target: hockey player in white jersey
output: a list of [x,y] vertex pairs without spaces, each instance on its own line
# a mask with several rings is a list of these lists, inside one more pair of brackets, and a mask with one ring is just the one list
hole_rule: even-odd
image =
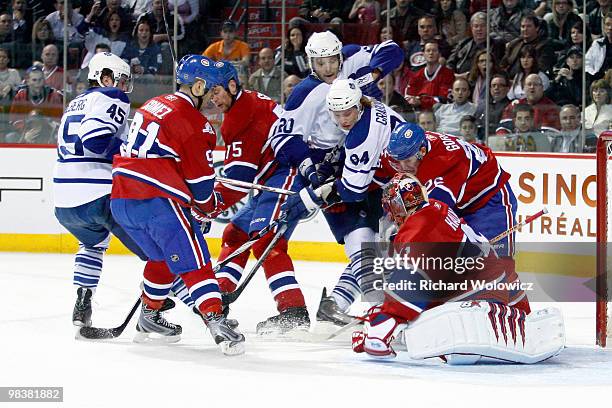
[[[90,62],[88,79],[90,88],[70,102],[63,115],[58,133],[58,157],[54,171],[54,202],[56,219],[79,241],[79,248],[75,257],[73,282],[77,289],[77,298],[73,312],[73,324],[77,326],[91,326],[91,300],[99,281],[103,263],[103,255],[108,247],[111,233],[117,237],[124,245],[143,260],[148,260],[144,253],[113,219],[110,210],[111,174],[113,158],[127,134],[127,120],[130,110],[130,103],[127,95],[132,89],[130,66],[117,56],[110,53],[97,53]],[[179,294],[186,294],[186,289],[177,282],[174,291]],[[168,302],[165,309],[171,308],[174,302]]]
[[[285,106],[285,110],[271,131],[270,135],[271,145],[278,160],[299,168],[300,172],[311,184],[315,190],[320,184],[320,179],[325,180],[331,175],[332,163],[337,160],[333,156],[336,147],[342,146],[345,134],[332,119],[327,109],[326,96],[334,79],[353,79],[364,95],[379,99],[382,95],[375,83],[399,66],[403,60],[403,51],[394,41],[388,41],[372,46],[348,45],[344,46],[332,32],[312,33],[305,48],[312,73],[295,87]],[[361,228],[360,221],[364,221],[358,214],[355,220],[351,220],[341,225],[332,220],[329,225],[338,242],[345,245],[345,253],[351,261],[343,275],[347,286],[354,286],[358,292],[358,281],[355,276],[369,275],[372,269],[361,265],[361,242],[373,240],[370,228]],[[325,214],[328,221],[335,216],[327,210]],[[343,302],[350,304],[353,300]],[[324,298],[331,300],[324,294]]]
[[336,125],[346,136],[343,149],[344,163],[339,177],[332,182],[315,189],[311,186],[301,190],[300,194],[289,198],[286,206],[289,219],[297,217],[304,211],[312,211],[323,205],[332,205],[326,212],[326,218],[338,241],[343,240],[351,260],[350,269],[345,272],[331,297],[324,295],[317,316],[318,320],[330,321],[339,324],[349,323],[345,312],[360,292],[365,295],[366,301],[381,302],[380,291],[375,291],[374,284],[377,278],[372,269],[372,264],[375,254],[373,249],[361,243],[374,242],[379,220],[382,215],[381,190],[375,187],[374,173],[378,167],[380,157],[388,144],[391,133],[398,124],[403,123],[402,117],[381,102],[364,96],[356,82],[351,79],[337,79],[331,86],[326,97],[328,114]]

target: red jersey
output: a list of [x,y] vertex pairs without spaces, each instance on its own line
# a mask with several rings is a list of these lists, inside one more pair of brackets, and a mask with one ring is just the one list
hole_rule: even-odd
[[[430,198],[428,203],[414,213],[400,228],[394,240],[393,245],[397,252],[409,247],[409,256],[413,258],[413,262],[418,269],[425,272],[427,279],[435,282],[439,280],[449,283],[458,283],[471,280],[498,281],[505,278],[503,264],[482,235],[478,234],[461,218],[443,202]],[[508,291],[491,290],[480,291],[478,298],[499,301],[507,305],[509,298]],[[425,308],[430,308],[462,294],[465,290],[459,289],[455,291],[443,291],[439,293],[440,298],[430,300]],[[443,260],[447,262],[451,259],[456,261],[451,265],[434,261]],[[471,258],[472,262],[460,263],[460,262]],[[468,285],[468,292],[474,289]]]
[[[269,145],[268,136],[270,130],[283,109],[268,97],[258,92],[243,90],[238,95],[235,102],[231,108],[224,116],[221,131],[226,149],[224,164],[224,173],[229,178],[249,182],[263,183],[274,171],[276,167],[273,151]],[[223,210],[234,204],[249,192],[249,189],[242,188],[217,182],[215,190],[221,194],[223,203],[219,209]]]
[[189,206],[195,203],[204,211],[208,212],[214,209],[215,201],[212,197],[215,175],[212,165],[212,153],[216,144],[216,134],[209,122],[194,106],[190,98],[179,92],[174,94],[162,95],[149,100],[136,111],[129,132],[128,139],[121,148],[121,155],[115,155],[113,163],[113,177],[112,198],[137,199],[149,199],[157,197],[165,197],[173,199],[183,206]]
[[425,67],[416,72],[416,74],[410,78],[405,94],[413,96],[419,96],[421,103],[419,109],[424,110],[431,110],[435,103],[446,102],[450,94],[455,77],[453,71],[446,67],[440,65],[432,75],[428,75]]
[[[444,202],[454,209],[466,213],[471,213],[484,206],[489,199],[501,189],[506,182],[510,179],[510,175],[501,168],[491,149],[483,145],[466,142],[455,136],[426,131],[427,153],[423,158],[417,170],[416,176],[426,187],[430,197]],[[397,172],[390,166],[388,154],[384,154],[381,159],[381,166],[375,177],[380,181],[393,176]]]
[[[531,105],[534,111],[534,128],[546,131],[559,131],[561,128],[559,116],[559,106],[550,99],[546,97],[542,97],[538,103],[534,105]],[[527,99],[526,98],[522,98],[507,105],[502,114],[502,117],[498,128],[495,133],[498,135],[506,135],[512,133],[514,128],[512,119],[514,106],[518,104],[528,104]]]

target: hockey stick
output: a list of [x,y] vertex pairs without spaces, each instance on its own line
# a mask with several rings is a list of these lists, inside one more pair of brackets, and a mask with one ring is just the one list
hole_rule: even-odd
[[244,290],[266,258],[283,234],[287,228],[287,224],[282,224],[271,241],[257,261],[253,268],[249,272],[243,282],[238,286],[236,290],[230,293],[224,294],[222,296],[222,304],[226,306],[236,301],[241,294]]
[[239,255],[250,249],[254,245],[257,240],[261,238],[284,221],[284,215],[274,221],[261,230],[238,248],[222,261],[221,261],[213,268],[213,272],[217,272],[220,268],[226,265]]
[[545,207],[537,213],[530,216],[521,222],[517,224],[493,238],[488,242],[492,244],[497,242],[516,231],[524,226],[529,224],[535,220],[543,215],[549,213]]
[[297,192],[280,188],[271,187],[264,185],[253,183],[246,182],[222,177],[216,177],[216,181],[226,184],[233,185],[239,187],[271,192],[284,195],[293,195]]
[[77,339],[80,335],[80,337],[91,340],[96,340],[111,339],[119,337],[127,326],[138,308],[141,302],[141,298],[139,297],[128,314],[123,322],[120,326],[113,328],[82,327],[78,331]]

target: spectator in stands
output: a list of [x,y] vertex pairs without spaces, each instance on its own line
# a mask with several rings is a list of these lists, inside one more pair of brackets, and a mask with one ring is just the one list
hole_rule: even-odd
[[[177,22],[177,33],[174,32],[174,10],[168,8],[168,0],[152,0],[151,11],[141,15],[137,20],[147,19],[153,35],[153,42],[159,45],[162,53],[162,62],[159,74],[167,75],[169,74],[174,75],[174,70],[171,47],[174,47],[175,38],[180,47],[184,39],[186,31],[182,18],[178,15]],[[168,22],[168,33],[164,19],[164,13]]]
[[440,55],[438,45],[436,41],[430,41],[425,44],[425,52],[426,65],[422,68],[411,78],[406,90],[405,99],[414,110],[431,109],[435,103],[446,103],[454,80],[454,72],[439,63]]
[[344,21],[348,20],[348,16],[353,2],[342,0],[303,0],[298,10],[299,16],[313,23],[327,23],[335,18],[339,18]]
[[22,140],[27,130],[26,121],[28,114],[35,109],[39,111],[43,116],[57,120],[61,117],[63,106],[63,97],[61,92],[55,89],[49,87],[44,84],[44,74],[42,70],[39,66],[34,66],[27,70],[26,79],[26,86],[20,89],[17,93],[11,105],[9,119],[15,133],[7,137],[7,142],[16,142]]
[[402,95],[406,95],[406,90],[411,79],[416,73],[411,70],[406,60],[403,60],[400,66],[394,70],[393,70],[392,74],[395,79],[395,90]]
[[17,141],[17,143],[30,144],[56,144],[57,140],[57,130],[59,126],[59,122],[50,118],[44,116],[40,110],[35,109],[28,113],[25,119],[23,133],[21,139]]
[[[181,42],[181,46],[179,49],[179,54],[194,53],[200,52],[208,43],[207,31],[203,23],[200,18],[200,4],[201,0],[177,0],[177,11],[180,18],[184,25],[185,33],[186,34],[184,38]],[[169,10],[174,10],[174,2],[169,0],[168,4]],[[203,7],[205,7],[207,3],[203,2]]]
[[612,12],[604,18],[604,28],[605,36],[594,41],[586,53],[585,62],[585,70],[590,76],[591,80],[594,80],[602,78],[608,69],[612,68]]
[[459,131],[459,135],[466,141],[472,143],[479,142],[477,135],[477,124],[476,118],[472,115],[466,115],[461,118],[459,127],[460,127]]
[[[43,48],[41,55],[42,67],[45,80],[45,85],[58,90],[63,90],[63,83],[64,69],[58,65],[59,51],[56,45],[50,44]],[[68,75],[67,85],[66,85],[68,90],[71,86],[72,80]]]
[[216,61],[223,60],[230,61],[234,63],[238,69],[239,75],[244,77],[248,71],[248,67],[250,62],[250,49],[247,43],[236,39],[236,24],[232,21],[228,20],[223,23],[221,30],[221,34],[222,40],[212,43],[202,54]]
[[100,44],[105,44],[109,45],[110,50],[113,54],[121,56],[130,39],[128,35],[123,32],[122,27],[122,21],[120,15],[116,13],[107,14],[106,18],[102,23],[102,27],[96,27],[92,25],[93,17],[99,7],[99,3],[95,2],[90,12],[83,21],[77,28],[80,34],[85,37],[85,45],[87,52],[81,64],[82,69],[87,67],[91,59],[96,52],[96,47]]
[[[110,15],[116,14],[121,18],[120,28],[122,33],[130,33],[133,28],[133,18],[128,8],[122,7],[121,0],[106,0],[106,7],[99,10],[98,14],[94,16],[93,22],[99,27],[103,26],[104,22],[109,20]],[[97,0],[92,8],[98,4],[98,8],[100,8],[100,1]]]
[[578,47],[572,47],[568,52],[563,65],[554,70],[556,75],[550,87],[546,92],[546,96],[560,105],[571,104],[582,107],[582,69],[583,58],[581,49]]
[[380,20],[380,3],[376,0],[355,0],[351,9],[348,15],[348,19],[353,20],[361,24],[377,24]]
[[148,11],[152,9],[152,0],[124,0],[124,4],[126,4],[130,13],[132,17],[132,20],[137,21],[140,16]]
[[21,83],[21,78],[18,71],[13,68],[9,68],[10,57],[8,51],[4,48],[0,47],[0,104],[4,105],[10,102],[18,87]]
[[552,12],[547,20],[549,38],[552,40],[556,50],[561,50],[570,44],[571,44],[571,31],[573,26],[578,23],[581,27],[583,23],[581,18],[573,11],[574,7],[574,0],[552,0]]
[[499,39],[506,43],[518,38],[521,31],[521,20],[523,16],[527,15],[529,11],[525,9],[522,0],[503,0],[501,6],[493,10],[492,11],[490,19],[491,29],[490,33],[492,38]]
[[520,52],[519,62],[520,64],[520,70],[514,77],[507,97],[511,100],[525,98],[524,86],[526,77],[532,73],[540,76],[545,92],[547,91],[550,86],[550,81],[547,75],[540,70],[535,48],[529,45],[522,48]]
[[580,121],[580,110],[576,105],[568,104],[561,107],[560,114],[561,132],[552,137],[551,146],[551,151],[554,152],[570,153],[583,152],[583,146],[588,143],[587,140],[591,141],[597,137],[591,132],[585,132],[585,142],[581,143],[582,137],[582,129]]
[[14,40],[12,29],[12,16],[8,13],[0,13],[0,43],[4,44],[8,43],[12,44]]
[[283,87],[284,101],[287,101],[293,89],[302,79],[296,75],[289,75],[284,79],[283,83]]
[[435,20],[432,16],[425,15],[419,18],[418,23],[418,31],[419,39],[408,43],[406,47],[405,53],[410,66],[411,70],[415,72],[422,68],[427,64],[426,59],[424,56],[424,45],[429,41],[435,40],[437,42],[440,56],[440,64],[445,64],[450,54],[450,48],[444,40],[438,38]]
[[[402,95],[397,92],[394,87],[395,83],[395,77],[392,75],[386,75],[382,80],[378,81],[377,86],[381,91],[383,95],[381,100],[402,116],[404,119],[408,119],[408,112],[411,112],[412,110]],[[410,120],[414,120],[413,116]]]
[[556,61],[554,51],[550,40],[540,33],[540,29],[543,23],[536,15],[526,15],[521,20],[520,37],[508,43],[505,54],[500,63],[500,68],[507,71],[512,76],[517,75],[521,70],[521,65],[520,61],[523,48],[530,46],[534,48],[538,66],[541,71],[547,72],[552,68]]
[[[185,25],[188,25],[194,22],[199,18],[200,12],[200,6],[198,0],[177,0],[177,8],[178,14]],[[174,0],[168,0],[168,7],[170,10],[174,10]]]
[[26,0],[12,0],[12,27],[14,39],[22,43],[27,43],[31,34],[32,24],[33,22],[31,17],[31,13],[28,12],[27,7]]
[[414,0],[396,0],[396,5],[390,9],[381,12],[381,23],[386,24],[387,18],[387,14],[389,15],[390,25],[392,27],[396,42],[411,41],[418,39],[417,28],[417,22],[420,17],[427,13],[414,5]]
[[24,64],[26,60],[29,67],[41,54],[44,47],[50,44],[55,44],[55,40],[52,32],[50,23],[42,17],[34,22],[32,30],[32,38],[30,46],[27,52],[27,57],[24,61]]
[[612,2],[611,0],[597,0],[597,5],[588,15],[588,28],[591,34],[592,41],[594,41],[605,36],[605,20],[604,22],[605,17],[609,12],[611,8]]
[[521,99],[516,100],[506,107],[502,115],[502,119],[496,132],[497,134],[504,135],[513,132],[512,125],[512,110],[515,105],[520,104],[528,104],[534,109],[534,121],[536,128],[542,129],[547,132],[552,131],[552,132],[560,130],[559,115],[559,108],[557,104],[544,95],[542,80],[538,74],[529,74],[525,80],[525,91],[526,97]]
[[[497,73],[497,65],[494,57],[488,58],[489,54],[485,48],[477,52],[474,57],[471,68],[467,77],[468,82],[472,90],[472,94],[471,101],[476,105],[478,109],[484,109],[483,105],[485,104],[486,92],[486,77],[487,65],[489,65],[490,71],[490,75]],[[463,78],[463,76],[455,76],[458,78]],[[490,60],[489,64],[486,63],[489,58]]]
[[393,40],[393,27],[391,26],[382,25],[380,26],[379,37],[379,42],[381,43],[389,40]]
[[584,35],[583,30],[583,25],[582,21],[576,23],[571,27],[570,34],[570,47],[578,47],[582,50],[583,54],[590,48],[591,44],[591,36],[587,31],[586,38],[586,47],[587,48],[583,49],[583,39]]
[[[507,95],[509,90],[510,82],[506,75],[501,73],[491,75],[490,90],[490,96],[488,108],[488,131],[484,136],[485,140],[489,135],[493,135],[498,127],[505,109],[511,103]],[[483,104],[478,106],[478,109],[475,115],[478,119],[480,129],[485,129],[485,112],[486,106]]]
[[456,0],[440,0],[435,5],[433,9],[434,14],[437,25],[437,31],[447,42],[449,46],[453,47],[467,36],[467,20],[465,15],[462,11],[457,9]]
[[436,121],[435,116],[433,112],[429,110],[425,110],[417,113],[417,124],[426,131],[436,132]]
[[151,29],[147,19],[140,19],[134,28],[131,42],[129,42],[121,56],[131,67],[134,74],[139,75],[153,75],[157,74],[162,62],[161,48],[153,41]]
[[76,28],[84,18],[81,14],[74,10],[71,3],[71,0],[56,0],[55,5],[56,11],[50,14],[45,18],[50,24],[54,38],[63,42],[64,36],[64,1],[68,1],[68,24],[67,28],[68,34],[68,42],[74,44],[83,43],[83,37],[78,34]]
[[281,93],[281,73],[280,68],[274,65],[274,55],[272,49],[268,48],[262,48],[258,55],[258,63],[259,67],[249,78],[248,83],[249,89],[256,91],[268,96],[279,104]]
[[[475,56],[478,51],[486,49],[487,36],[486,21],[486,14],[482,12],[478,12],[470,18],[470,24],[471,38],[467,38],[461,41],[453,48],[452,52],[447,61],[447,66],[456,73],[467,75],[471,68]],[[504,52],[505,44],[500,39],[490,38],[491,52],[496,61],[500,61]]]
[[[295,75],[301,78],[305,78],[310,72],[307,56],[305,52],[305,47],[304,34],[302,30],[298,25],[289,29],[287,33],[287,42],[285,47],[284,60],[284,71],[289,75]],[[275,49],[275,64],[280,67],[281,64],[281,55],[282,49],[280,46]]]
[[592,83],[591,88],[592,104],[586,107],[584,114],[585,129],[592,131],[597,137],[604,131],[610,129],[610,125],[612,120],[612,104],[610,104],[612,89],[611,91],[610,85],[607,81],[600,79]]
[[460,135],[460,121],[463,116],[476,114],[476,104],[469,102],[470,94],[470,89],[468,81],[464,78],[458,78],[453,82],[452,89],[452,94],[453,102],[446,104],[441,103],[435,105],[434,110],[438,131],[445,133],[456,135]]
[[539,139],[543,132],[535,126],[534,117],[534,109],[530,106],[526,104],[518,104],[513,107],[512,113],[512,117],[514,132],[505,136],[506,151],[525,151],[532,152],[537,151],[536,139]]

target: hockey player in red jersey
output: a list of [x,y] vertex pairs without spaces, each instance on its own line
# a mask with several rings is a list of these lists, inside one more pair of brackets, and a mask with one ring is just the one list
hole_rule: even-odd
[[141,312],[137,327],[141,338],[156,336],[166,341],[177,341],[182,328],[166,321],[160,313],[160,308],[168,294],[175,275],[179,275],[187,287],[191,296],[216,342],[225,354],[239,354],[243,352],[244,336],[230,327],[222,313],[221,296],[212,268],[209,252],[198,222],[216,207],[219,199],[213,191],[215,177],[212,165],[212,153],[216,144],[216,134],[210,123],[199,111],[210,86],[204,80],[208,73],[215,70],[215,62],[203,56],[187,55],[178,64],[176,75],[178,91],[149,100],[136,112],[129,131],[128,139],[121,148],[121,156],[115,156],[113,167],[113,181],[111,209],[115,218],[144,251],[151,261],[145,269]]
[[[487,238],[491,239],[514,226],[517,207],[517,200],[509,184],[510,175],[502,169],[492,151],[486,146],[464,142],[459,137],[433,132],[426,132],[418,125],[411,123],[405,123],[397,126],[391,135],[386,154],[383,159],[383,169],[378,175],[392,176],[395,172],[405,172],[415,175],[419,181],[426,186],[429,196],[445,203],[459,215],[469,225]],[[518,281],[513,258],[514,252],[514,233],[494,244],[494,248],[507,265],[505,266],[509,279]],[[529,308],[525,293],[521,291],[512,294],[511,305],[516,305],[529,313]]]
[[[353,333],[353,350],[358,353],[365,352],[373,356],[388,358],[396,355],[391,343],[400,330],[404,330],[408,350],[412,358],[442,357],[451,363],[463,364],[476,362],[483,356],[525,363],[533,363],[555,355],[563,348],[564,337],[562,319],[558,311],[550,308],[528,316],[523,309],[507,305],[510,295],[503,265],[484,237],[478,234],[445,203],[428,197],[426,190],[415,177],[399,172],[384,189],[383,200],[386,216],[400,228],[393,241],[394,255],[408,253],[412,258],[412,270],[394,266],[380,283],[386,299],[383,304],[370,309],[363,331]],[[431,260],[454,260],[450,268]],[[479,280],[483,286],[474,285]],[[436,288],[429,283],[439,283]]]
[[[211,100],[224,114],[221,130],[226,148],[224,172],[228,178],[248,182],[254,182],[274,187],[297,191],[304,186],[304,180],[296,168],[276,162],[268,141],[268,135],[282,109],[270,98],[260,93],[242,89],[236,71],[231,63],[221,62],[217,64],[219,74],[216,86],[212,87]],[[263,261],[263,267],[269,287],[275,299],[279,314],[257,324],[257,334],[283,334],[294,329],[308,329],[310,322],[303,295],[296,279],[292,262],[287,252],[288,240],[297,224],[297,220],[288,224],[286,231]],[[278,219],[281,213],[280,208],[286,197],[272,192],[259,192],[246,203],[232,219],[224,231],[222,238],[222,247],[219,261],[223,260],[256,233]],[[248,250],[220,269],[216,274],[222,292],[233,292],[241,277],[249,256]],[[248,193],[247,189],[219,182],[215,187],[215,191],[220,198],[215,209],[209,216],[213,218],[222,211],[234,204]],[[256,242],[252,247],[255,257],[259,259],[269,245],[276,232],[276,228]]]

